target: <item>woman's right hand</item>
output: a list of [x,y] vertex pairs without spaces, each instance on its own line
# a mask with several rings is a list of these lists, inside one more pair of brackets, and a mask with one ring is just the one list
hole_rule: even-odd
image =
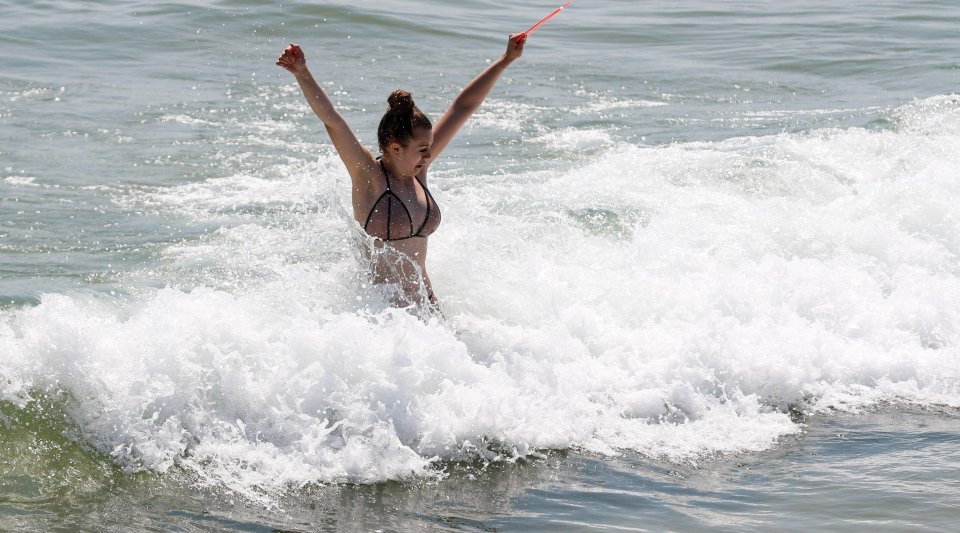
[[277,65],[284,68],[293,74],[297,75],[302,72],[306,71],[306,62],[304,54],[298,44],[291,43],[283,52],[276,62]]

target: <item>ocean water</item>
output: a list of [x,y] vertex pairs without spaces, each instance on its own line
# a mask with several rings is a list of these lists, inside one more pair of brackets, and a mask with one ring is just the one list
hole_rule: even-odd
[[426,321],[385,304],[354,259],[359,229],[349,214],[348,179],[321,126],[276,58],[289,41],[303,45],[310,67],[368,146],[390,91],[402,86],[436,119],[466,83],[504,50],[506,40],[558,6],[551,3],[358,1],[349,3],[0,1],[0,384],[0,531],[511,531],[738,531],[805,530],[946,531],[960,519],[960,95],[960,11],[953,2],[647,2],[578,0],[536,34],[459,137],[432,167],[431,187],[445,218],[431,242],[428,269],[447,319]]

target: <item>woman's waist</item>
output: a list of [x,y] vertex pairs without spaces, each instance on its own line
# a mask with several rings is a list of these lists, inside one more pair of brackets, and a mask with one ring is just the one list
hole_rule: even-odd
[[387,240],[376,238],[372,238],[372,249],[385,252],[395,252],[409,257],[408,258],[422,262],[425,258],[428,246],[428,238],[416,236],[400,239]]

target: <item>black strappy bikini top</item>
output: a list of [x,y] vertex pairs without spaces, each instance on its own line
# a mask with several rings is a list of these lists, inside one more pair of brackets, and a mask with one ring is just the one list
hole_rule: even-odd
[[386,190],[374,203],[364,225],[364,230],[370,235],[376,238],[387,241],[401,240],[416,237],[427,237],[435,231],[439,225],[441,217],[439,208],[426,186],[415,176],[416,181],[424,191],[426,216],[418,229],[414,230],[414,223],[410,212],[402,200],[390,188],[390,175],[387,171],[382,160],[379,161],[386,180]]

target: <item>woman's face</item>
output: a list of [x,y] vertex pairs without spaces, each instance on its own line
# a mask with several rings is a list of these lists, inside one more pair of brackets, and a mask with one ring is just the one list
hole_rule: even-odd
[[431,147],[433,138],[432,129],[418,128],[413,131],[413,136],[406,147],[395,142],[391,142],[388,149],[392,160],[402,177],[418,176],[432,157]]

